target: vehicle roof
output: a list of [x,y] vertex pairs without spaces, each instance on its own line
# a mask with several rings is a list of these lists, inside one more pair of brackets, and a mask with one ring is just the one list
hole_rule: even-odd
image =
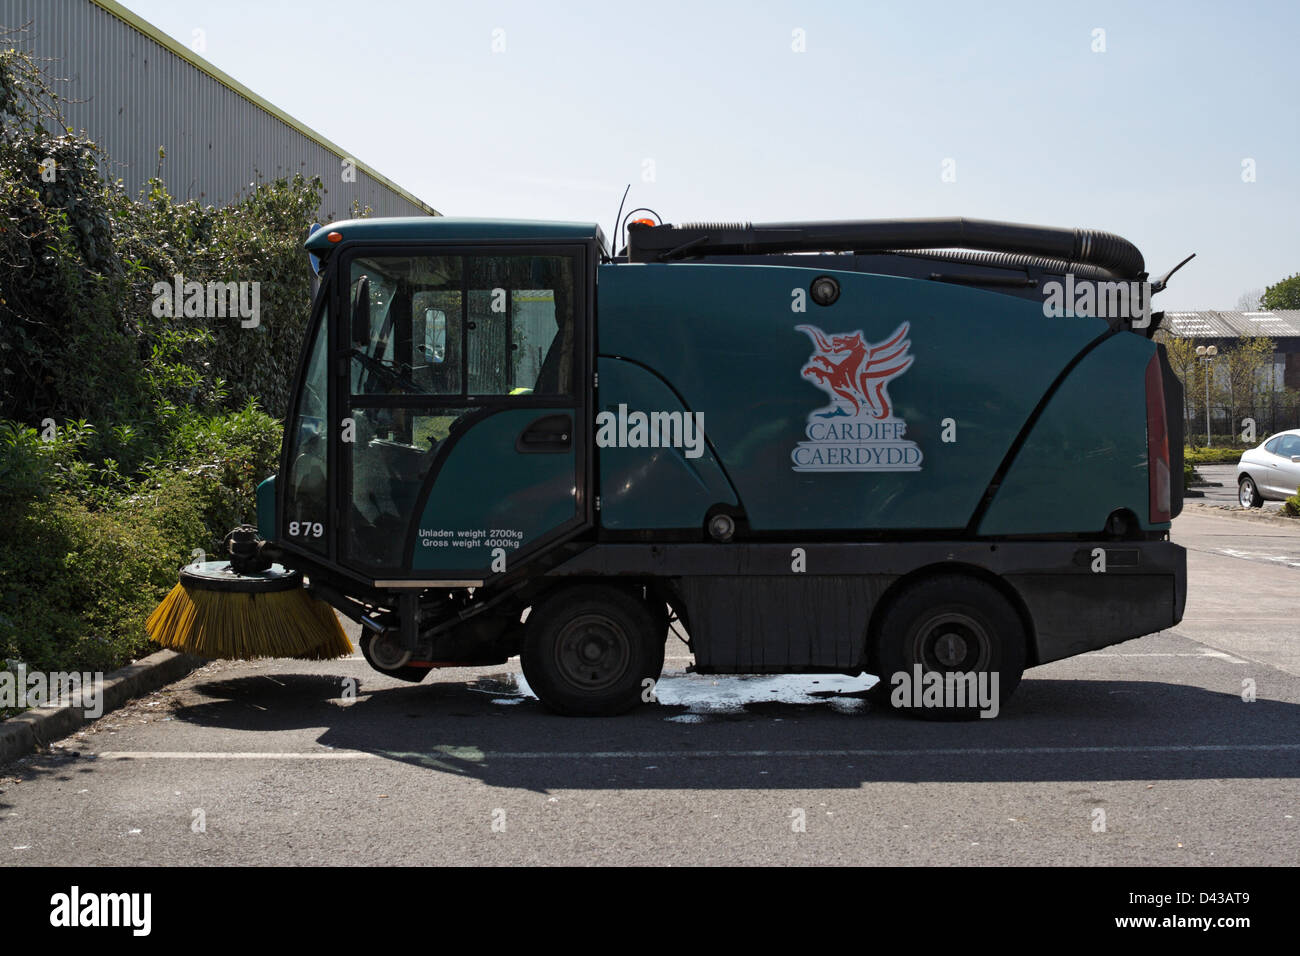
[[341,232],[344,241],[436,241],[453,242],[567,240],[578,241],[594,239],[603,242],[603,235],[598,225],[593,223],[423,216],[353,219],[332,223],[315,230],[304,244],[310,250],[327,250],[333,245],[326,237],[331,232]]

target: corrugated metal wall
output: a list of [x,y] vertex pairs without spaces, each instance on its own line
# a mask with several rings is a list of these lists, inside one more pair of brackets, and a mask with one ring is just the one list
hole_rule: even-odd
[[265,180],[298,173],[320,176],[326,188],[319,217],[324,222],[350,217],[354,200],[377,216],[427,215],[434,210],[358,166],[354,182],[342,182],[341,162],[344,157],[269,112],[118,17],[92,0],[0,0],[0,26],[11,29],[31,23],[26,33],[10,35],[8,42],[47,60],[46,71],[69,82],[55,84],[60,93],[80,102],[66,104],[66,124],[87,134],[104,148],[111,160],[110,175],[123,180],[132,196],[158,171],[158,148],[166,149],[161,175],[173,196],[221,206],[246,192],[259,173]]

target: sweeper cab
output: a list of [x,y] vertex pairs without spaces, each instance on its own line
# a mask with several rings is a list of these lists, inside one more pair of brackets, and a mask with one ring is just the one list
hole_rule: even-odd
[[[1181,388],[1153,335],[1163,317],[1150,304],[1167,279],[1150,280],[1139,250],[1113,234],[961,219],[764,224],[630,225],[625,249],[609,250],[595,224],[413,218],[351,220],[316,229],[306,243],[321,277],[293,390],[279,474],[258,487],[258,534],[244,568],[254,574],[270,560],[305,577],[308,592],[361,624],[364,657],[383,674],[418,682],[436,667],[499,664],[519,654],[528,684],[548,707],[565,714],[614,714],[651,698],[671,621],[681,621],[699,673],[873,673],[887,689],[908,678],[991,678],[1004,701],[1028,668],[1175,626],[1184,612],[1186,552],[1168,539],[1181,505]],[[970,716],[971,706],[893,693],[892,706],[930,717]]]

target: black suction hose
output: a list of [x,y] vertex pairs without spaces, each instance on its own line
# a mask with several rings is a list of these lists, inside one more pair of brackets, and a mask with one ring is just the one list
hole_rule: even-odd
[[666,261],[689,256],[811,251],[880,252],[948,248],[1031,255],[1098,266],[1122,278],[1136,279],[1145,273],[1144,258],[1133,244],[1112,233],[1087,229],[1070,229],[963,218],[931,219],[734,224],[712,223],[629,227],[629,261],[636,262]]

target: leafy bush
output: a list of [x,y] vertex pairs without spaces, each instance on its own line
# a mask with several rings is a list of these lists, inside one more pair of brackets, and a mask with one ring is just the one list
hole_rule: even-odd
[[[95,144],[63,127],[56,98],[26,53],[0,50],[0,337],[0,615],[0,661],[17,659],[41,670],[110,670],[149,650],[142,623],[197,548],[215,555],[227,529],[254,517],[254,486],[277,468],[281,425],[310,303],[310,271],[301,244],[320,197],[319,180],[257,180],[241,200],[221,210],[174,200],[158,178],[137,199],[100,175],[107,159]],[[157,306],[156,283],[170,284],[178,273],[188,281],[258,282],[259,323],[246,329],[238,317],[173,316]]]
[[[302,177],[252,182],[244,198],[222,209],[175,201],[156,177],[138,200],[100,175],[107,159],[94,142],[62,130],[57,101],[26,52],[0,50],[0,214],[7,227],[0,231],[0,417],[26,421],[81,419],[130,425],[137,435],[157,438],[167,430],[166,415],[183,405],[217,408],[226,398],[236,408],[255,397],[271,415],[283,416],[310,304],[311,274],[301,243],[321,197],[322,183]],[[171,285],[176,274],[196,282],[258,282],[259,322],[247,329],[238,317],[212,318],[158,314],[156,284]]]
[[255,483],[275,470],[281,426],[251,403],[239,411],[211,417],[189,416],[172,437],[167,456],[151,461],[144,475],[130,480],[110,468],[92,465],[81,457],[93,431],[89,425],[58,430],[46,441],[37,430],[7,422],[0,426],[0,537],[7,545],[0,553],[0,660],[15,659],[41,670],[110,670],[149,650],[143,627],[145,618],[176,581],[176,571],[197,548],[215,556],[225,530],[253,517]]
[[141,626],[153,604],[174,582],[174,573],[194,541],[203,539],[204,532],[192,491],[176,482],[151,500],[124,494],[125,483],[115,479],[103,484],[94,467],[78,457],[89,437],[89,426],[65,430],[44,441],[36,430],[7,423],[0,430],[0,536],[7,544],[0,552],[0,659],[17,659],[41,670],[112,669],[141,652],[147,643]]
[[277,471],[281,437],[281,424],[260,410],[251,399],[242,410],[218,416],[189,415],[180,421],[170,438],[164,462],[156,464],[150,469],[160,485],[166,482],[161,476],[171,475],[181,479],[192,492],[202,520],[210,534],[204,550],[211,554],[219,554],[222,537],[228,530],[242,523],[255,523],[256,512],[255,489],[260,482]]
[[152,609],[176,581],[175,573],[204,531],[188,490],[178,482],[149,501],[127,500],[111,511],[92,511],[74,497],[62,492],[28,503],[20,512],[6,507],[0,531],[11,544],[0,554],[0,657],[25,661],[32,670],[111,670],[147,651],[148,641],[142,625]]
[[1237,464],[1245,448],[1228,448],[1220,447],[1193,449],[1184,447],[1184,462],[1195,465],[1202,464]]
[[1300,517],[1300,488],[1297,488],[1297,494],[1290,497],[1285,500],[1282,505],[1281,512],[1285,515],[1291,517]]

